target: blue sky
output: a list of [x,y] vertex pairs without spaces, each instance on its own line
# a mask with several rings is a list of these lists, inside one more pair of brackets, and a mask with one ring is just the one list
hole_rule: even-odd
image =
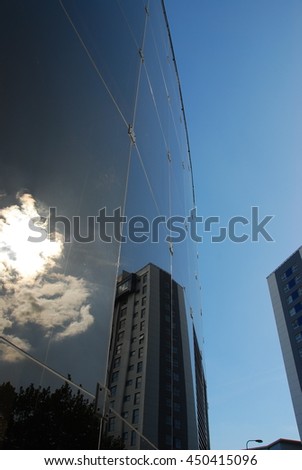
[[[207,234],[199,249],[202,286],[204,353],[208,390],[211,445],[213,449],[243,449],[247,440],[261,438],[266,444],[281,437],[299,439],[266,280],[267,276],[286,258],[302,244],[302,217],[300,205],[302,198],[301,171],[302,139],[302,2],[297,0],[191,0],[185,1],[165,0],[181,82],[189,133],[195,179],[198,213],[203,216],[220,216],[223,226],[233,216],[239,215],[250,219],[251,206],[259,206],[260,220],[267,215],[275,216],[266,227],[275,242],[268,242],[260,235],[259,242],[234,243],[228,240],[214,245]],[[238,234],[249,233],[250,227],[238,227]]]

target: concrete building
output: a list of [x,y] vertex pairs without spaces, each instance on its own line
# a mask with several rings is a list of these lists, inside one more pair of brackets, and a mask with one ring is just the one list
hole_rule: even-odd
[[259,450],[302,450],[302,445],[301,441],[280,438],[275,441],[269,444],[263,446],[250,448],[250,449]]
[[296,251],[272,273],[268,277],[268,283],[275,316],[286,372],[295,414],[300,437],[302,440],[302,246]]
[[[152,264],[149,264],[134,274],[123,273],[117,287],[108,370],[108,386],[111,392],[110,407],[123,417],[125,421],[110,413],[106,432],[114,437],[121,436],[127,449],[148,449],[151,445],[126,424],[126,420],[155,446],[160,449],[205,449],[209,447],[206,392],[201,358],[195,331],[194,338],[195,365],[190,350],[187,319],[183,288],[172,279],[170,274]],[[195,392],[193,372],[195,366],[197,389]]]

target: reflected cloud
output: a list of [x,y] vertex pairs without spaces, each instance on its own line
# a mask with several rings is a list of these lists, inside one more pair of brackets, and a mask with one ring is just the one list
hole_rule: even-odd
[[[7,345],[0,342],[0,359],[2,359],[6,361],[7,362],[15,362],[19,361],[24,358],[16,351],[12,348]],[[30,345],[28,341],[12,335],[5,335],[7,340],[8,340],[18,347],[22,349],[27,352],[31,349]]]
[[[31,194],[23,193],[16,196],[17,203],[4,208],[0,210],[0,332],[17,345],[28,352],[32,348],[27,338],[22,337],[30,327],[39,327],[46,338],[52,336],[52,340],[57,341],[83,333],[93,324],[94,318],[90,312],[90,305],[88,301],[91,294],[91,289],[85,279],[57,272],[59,267],[59,261],[63,254],[63,243],[59,233],[53,242],[48,238],[38,243],[27,241],[30,234],[29,220],[34,217],[39,218],[38,204]],[[10,361],[21,359],[20,355],[3,345],[0,350],[0,358]],[[47,221],[41,218],[41,227],[46,228]],[[13,335],[14,330],[19,333]]]

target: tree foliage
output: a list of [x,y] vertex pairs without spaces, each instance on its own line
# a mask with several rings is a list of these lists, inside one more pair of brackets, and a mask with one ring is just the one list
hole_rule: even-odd
[[[26,388],[20,388],[19,392],[8,382],[0,385],[0,440],[3,449],[88,449],[97,449],[100,423],[94,412],[94,404],[88,401],[79,390],[76,394],[67,383],[52,392],[50,388],[36,387],[32,384]],[[121,440],[103,436],[101,448],[106,449],[120,449],[124,448]]]

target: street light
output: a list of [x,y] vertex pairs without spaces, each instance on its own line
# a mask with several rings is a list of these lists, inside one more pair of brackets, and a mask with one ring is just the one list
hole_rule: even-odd
[[259,439],[254,439],[256,440],[248,440],[246,443],[246,449],[248,449],[248,443],[251,442],[263,443],[263,440]]

